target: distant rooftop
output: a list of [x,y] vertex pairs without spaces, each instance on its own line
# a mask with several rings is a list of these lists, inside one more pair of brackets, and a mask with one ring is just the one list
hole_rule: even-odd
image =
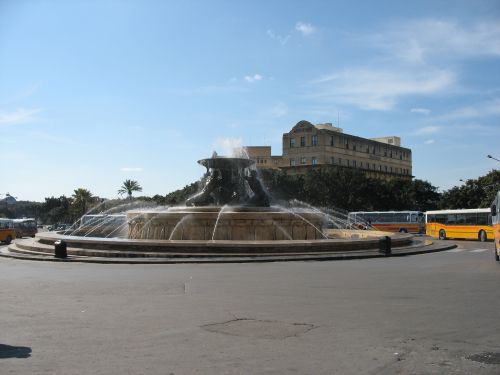
[[17,203],[16,199],[8,193],[4,195],[1,195],[0,193],[0,201],[1,203],[5,203],[9,205],[12,205]]
[[314,125],[317,129],[320,129],[334,131],[342,133],[343,131],[343,129],[338,127],[333,126],[333,124],[331,123],[322,123]]

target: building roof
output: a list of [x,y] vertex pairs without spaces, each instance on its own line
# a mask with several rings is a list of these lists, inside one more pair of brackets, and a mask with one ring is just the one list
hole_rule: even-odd
[[12,196],[8,193],[4,195],[0,195],[0,202],[5,203],[9,205],[12,205],[17,203],[17,200]]

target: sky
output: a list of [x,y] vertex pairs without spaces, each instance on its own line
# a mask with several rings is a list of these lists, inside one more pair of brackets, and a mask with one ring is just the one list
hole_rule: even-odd
[[166,194],[200,179],[205,169],[196,162],[213,154],[229,154],[231,146],[271,145],[274,156],[282,154],[282,136],[302,119],[315,123],[332,122],[346,133],[368,138],[393,135],[401,137],[402,146],[412,148],[414,178],[427,180],[442,191],[500,168],[500,162],[487,158],[488,154],[500,159],[500,4],[499,0],[444,1],[242,1],[90,1],[0,0],[0,158],[4,166],[0,177],[0,194],[10,193],[19,200],[43,201],[45,197],[71,196],[76,188],[86,188],[99,197],[114,198],[125,179],[137,180],[143,188],[142,195]]

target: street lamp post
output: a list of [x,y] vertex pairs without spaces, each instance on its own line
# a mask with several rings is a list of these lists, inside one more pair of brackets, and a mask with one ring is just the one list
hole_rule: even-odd
[[487,155],[488,158],[495,160],[499,162],[500,162],[500,159],[498,159],[496,158],[491,155]]

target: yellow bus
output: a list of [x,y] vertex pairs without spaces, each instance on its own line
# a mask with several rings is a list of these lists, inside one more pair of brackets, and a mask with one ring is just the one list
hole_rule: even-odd
[[426,234],[430,236],[438,238],[442,240],[449,238],[462,239],[474,239],[482,241],[482,242],[493,239],[493,229],[491,219],[491,213],[489,208],[480,208],[476,209],[460,209],[450,210],[426,211]]
[[6,219],[0,218],[0,242],[3,242],[7,244],[10,244],[12,240],[16,238],[16,232],[13,223],[14,222],[10,219]]
[[352,228],[357,228],[366,229],[371,227],[378,230],[391,232],[412,233],[424,233],[424,216],[422,212],[418,211],[362,211],[360,212],[350,212],[348,215],[348,222]]
[[494,236],[494,253],[496,261],[500,261],[500,190],[496,196],[491,206],[491,211],[492,221]]

